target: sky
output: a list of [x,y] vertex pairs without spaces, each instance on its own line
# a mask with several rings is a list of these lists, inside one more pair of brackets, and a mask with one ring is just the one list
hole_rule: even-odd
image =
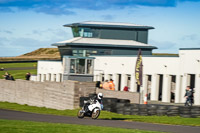
[[0,0],[0,57],[12,56],[16,56],[24,54],[40,48],[45,48],[52,47],[51,44],[61,41],[71,39],[73,36],[70,28],[63,27],[64,24],[87,21],[123,22],[149,26],[153,26],[155,29],[149,31],[149,39],[148,44],[158,47],[158,49],[152,51],[155,53],[178,53],[179,48],[200,48],[200,25],[199,27],[200,19],[200,0]]

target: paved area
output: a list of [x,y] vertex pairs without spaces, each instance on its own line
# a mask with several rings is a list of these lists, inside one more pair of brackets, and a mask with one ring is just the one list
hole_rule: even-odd
[[89,125],[101,126],[110,127],[115,127],[133,129],[149,130],[154,131],[170,132],[175,133],[199,133],[200,131],[200,127],[185,126],[167,125],[154,124],[138,122],[130,122],[118,120],[100,120],[102,119],[93,120],[89,118],[79,119],[75,117],[62,116],[50,115],[39,114],[16,111],[15,111],[0,109],[0,119],[16,120],[35,121],[41,122],[60,123],[72,124]]

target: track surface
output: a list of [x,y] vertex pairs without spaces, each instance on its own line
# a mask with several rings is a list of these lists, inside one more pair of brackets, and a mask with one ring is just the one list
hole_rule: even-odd
[[26,70],[37,69],[37,67],[17,67],[15,68],[4,68],[4,71],[13,70]]
[[177,133],[199,133],[200,131],[200,127],[185,126],[167,125],[156,124],[137,122],[129,122],[118,120],[100,120],[102,119],[94,120],[85,118],[83,119],[79,119],[75,117],[64,116],[50,115],[39,114],[31,113],[16,111],[0,109],[0,119],[17,120],[34,121],[41,122],[60,123],[72,124],[87,125],[101,126],[110,127],[126,128],[131,129],[149,130],[154,131],[170,132]]

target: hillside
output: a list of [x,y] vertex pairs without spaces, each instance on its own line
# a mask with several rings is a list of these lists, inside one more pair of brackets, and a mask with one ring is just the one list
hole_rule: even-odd
[[55,58],[60,58],[60,54],[59,53],[58,48],[40,48],[36,50],[29,53],[24,54],[20,56],[17,57],[33,57],[37,56],[40,57],[38,56],[43,57],[47,57],[52,58],[57,57]]
[[37,60],[60,60],[60,56],[59,52],[57,48],[40,48],[36,50],[29,53],[24,54],[19,56],[13,57],[0,57],[0,61],[22,61]]

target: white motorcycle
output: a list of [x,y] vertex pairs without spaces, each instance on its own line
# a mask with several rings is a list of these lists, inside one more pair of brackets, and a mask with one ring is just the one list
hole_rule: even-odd
[[[81,110],[79,110],[77,115],[79,119],[80,118],[84,118],[85,116],[92,117],[92,119],[97,119],[99,117],[100,113],[100,112],[103,108],[103,104],[98,101],[100,100],[89,99],[91,100],[85,101],[84,100],[84,105]],[[102,93],[101,92],[102,97],[101,98],[103,97]],[[99,93],[98,96],[99,98]]]

